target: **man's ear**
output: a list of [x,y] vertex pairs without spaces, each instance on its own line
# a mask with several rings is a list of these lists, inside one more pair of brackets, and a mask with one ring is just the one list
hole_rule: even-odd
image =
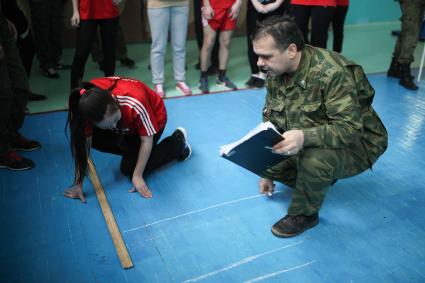
[[291,59],[295,58],[298,51],[296,44],[292,43],[288,46],[288,49],[287,47],[289,58]]

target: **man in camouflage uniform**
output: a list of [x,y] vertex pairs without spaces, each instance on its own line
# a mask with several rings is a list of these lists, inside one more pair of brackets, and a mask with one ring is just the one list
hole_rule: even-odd
[[361,67],[343,57],[339,54],[305,44],[301,33],[292,19],[288,17],[275,17],[262,22],[253,39],[254,50],[259,57],[258,64],[268,74],[266,102],[263,111],[263,120],[272,122],[283,134],[284,140],[273,147],[275,153],[286,155],[286,159],[263,173],[259,185],[261,193],[273,192],[275,179],[293,188],[288,214],[272,227],[273,234],[280,237],[288,237],[295,236],[318,224],[319,220],[318,214],[328,188],[338,179],[350,177],[370,168],[387,147],[387,131],[371,105],[374,95],[374,90],[368,81]]
[[399,2],[402,14],[401,21],[401,30],[396,43],[391,64],[387,74],[389,76],[399,78],[399,84],[408,89],[417,91],[418,87],[413,81],[411,73],[410,66],[414,59],[413,55],[418,41],[422,20],[423,22],[425,7],[425,0],[396,0]]

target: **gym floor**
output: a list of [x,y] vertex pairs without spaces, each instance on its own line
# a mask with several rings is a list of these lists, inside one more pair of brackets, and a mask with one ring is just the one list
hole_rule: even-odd
[[[147,180],[154,197],[148,200],[127,192],[132,183],[119,173],[119,157],[92,150],[93,160],[134,265],[130,270],[122,269],[98,202],[90,182],[85,182],[84,189],[87,194],[87,204],[64,198],[62,191],[72,183],[73,169],[68,142],[63,131],[67,114],[62,111],[28,115],[22,130],[23,134],[42,143],[42,149],[22,154],[36,162],[35,169],[19,172],[0,170],[0,282],[269,282],[425,282],[425,276],[425,177],[423,173],[425,150],[425,82],[419,82],[420,91],[407,91],[382,72],[388,67],[394,42],[389,33],[396,23],[347,27],[345,49],[348,57],[363,65],[376,92],[374,106],[389,132],[389,148],[371,170],[352,178],[338,181],[330,190],[320,213],[320,224],[297,237],[288,239],[275,238],[270,231],[271,225],[285,215],[290,198],[290,189],[280,184],[271,198],[258,194],[258,177],[218,156],[219,146],[236,140],[260,122],[265,90],[243,90],[165,100],[170,118],[164,136],[180,125],[187,129],[194,153],[188,161],[168,165],[148,176]],[[34,91],[48,93],[48,101],[30,103],[31,113],[64,109],[69,76],[66,72],[59,81],[63,89],[54,85],[59,83],[40,77],[36,70],[31,82]],[[245,53],[239,53],[235,42],[229,75],[242,87],[249,74]],[[138,48],[148,50],[148,45],[131,45],[129,54],[137,60],[138,69],[129,70],[119,67],[117,73],[149,81],[146,59],[141,59],[142,52],[133,52]],[[195,87],[198,74],[193,68],[197,58],[188,58],[188,70],[191,86]],[[87,76],[101,76],[94,64],[89,64]],[[368,33],[370,40],[366,47],[358,43],[363,33]],[[420,58],[423,46],[419,44],[416,59]],[[241,47],[245,39],[237,38]],[[375,35],[368,32],[379,29]]]

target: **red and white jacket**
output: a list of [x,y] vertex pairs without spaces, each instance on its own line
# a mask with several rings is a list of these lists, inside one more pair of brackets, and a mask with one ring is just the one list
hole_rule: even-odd
[[165,127],[167,120],[167,115],[165,106],[161,97],[143,83],[135,79],[120,77],[108,77],[104,78],[99,78],[89,81],[101,89],[109,89],[116,83],[115,87],[111,91],[112,94],[116,99],[120,107],[121,114],[121,118],[116,128],[110,130],[127,135],[152,136]]

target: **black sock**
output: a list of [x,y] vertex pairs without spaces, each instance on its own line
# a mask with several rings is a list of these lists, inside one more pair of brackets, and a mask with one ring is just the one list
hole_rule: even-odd
[[201,71],[201,78],[207,78],[208,76],[208,72],[206,71]]
[[222,81],[226,73],[226,70],[218,69],[218,77],[220,81]]

